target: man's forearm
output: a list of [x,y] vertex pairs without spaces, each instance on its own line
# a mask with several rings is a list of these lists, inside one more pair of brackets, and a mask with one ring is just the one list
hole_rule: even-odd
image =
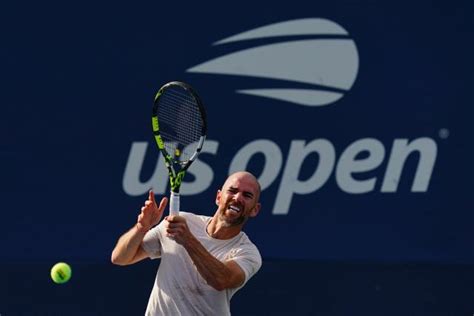
[[141,231],[135,226],[130,229],[130,230],[120,237],[112,253],[111,261],[115,264],[122,265],[126,265],[132,263],[134,258],[137,253],[142,242],[146,232]]
[[216,258],[206,250],[202,244],[193,236],[184,246],[191,258],[201,276],[205,279],[208,284],[219,291],[240,285],[241,281],[238,275],[230,268],[227,265]]

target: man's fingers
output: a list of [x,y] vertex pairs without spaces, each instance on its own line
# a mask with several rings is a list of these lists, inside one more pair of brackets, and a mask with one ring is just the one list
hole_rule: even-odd
[[181,216],[177,215],[167,215],[165,219],[169,222],[177,223],[180,222],[186,222],[185,218]]
[[175,235],[175,236],[183,233],[182,229],[178,228],[167,228],[166,231],[169,234]]
[[168,202],[168,198],[167,197],[163,197],[160,202],[159,209],[159,211],[165,210],[164,209],[166,206]]
[[150,190],[149,193],[149,197],[148,199],[153,202],[155,202],[155,198],[153,190]]

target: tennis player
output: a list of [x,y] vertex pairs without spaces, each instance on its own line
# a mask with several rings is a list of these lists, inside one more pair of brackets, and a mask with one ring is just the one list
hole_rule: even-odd
[[257,216],[261,206],[259,202],[260,186],[256,178],[250,173],[241,171],[229,176],[215,198],[217,209],[213,217],[198,215],[187,212],[180,212],[179,216],[167,216],[161,221],[168,199],[164,196],[158,206],[155,200],[154,193],[150,190],[148,199],[145,203],[134,227],[120,237],[112,253],[112,263],[119,265],[129,265],[147,258],[161,258],[161,260],[146,311],[146,315],[230,315],[230,299],[260,269],[262,262],[259,251],[242,230],[248,218]]

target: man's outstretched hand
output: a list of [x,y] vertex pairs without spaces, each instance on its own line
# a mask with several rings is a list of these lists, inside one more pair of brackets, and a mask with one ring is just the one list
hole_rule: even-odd
[[145,202],[143,207],[141,208],[141,212],[138,217],[136,226],[138,230],[142,232],[146,232],[154,226],[158,224],[162,217],[165,208],[169,200],[165,196],[161,200],[159,206],[156,204],[154,193],[150,189],[148,198]]

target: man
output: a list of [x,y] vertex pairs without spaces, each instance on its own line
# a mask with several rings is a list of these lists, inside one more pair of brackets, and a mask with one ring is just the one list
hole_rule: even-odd
[[248,172],[238,172],[229,176],[215,198],[217,209],[213,217],[203,216],[181,211],[179,216],[167,216],[160,222],[168,200],[164,196],[158,206],[151,190],[134,227],[120,237],[112,253],[112,263],[120,265],[129,265],[147,258],[161,258],[160,264],[145,315],[230,315],[230,298],[261,268],[261,257],[259,251],[242,230],[248,218],[257,216],[261,206],[259,202],[260,186],[256,178]]

